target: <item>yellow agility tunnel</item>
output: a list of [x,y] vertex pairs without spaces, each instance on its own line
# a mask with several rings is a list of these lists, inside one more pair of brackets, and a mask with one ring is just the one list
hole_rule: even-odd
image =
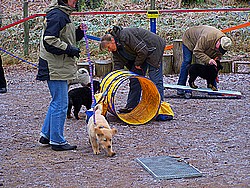
[[[101,92],[104,93],[106,97],[104,103],[107,104],[107,110],[111,113],[116,116],[123,121],[129,124],[135,125],[144,124],[154,118],[158,111],[161,103],[160,95],[157,88],[153,82],[147,78],[136,74],[130,71],[125,71],[117,70],[119,71],[114,71],[106,75],[103,79],[101,83]],[[122,114],[117,112],[117,108],[116,101],[119,94],[118,91],[121,90],[122,85],[126,85],[126,84],[130,78],[137,78],[140,83],[142,91],[141,94],[141,98],[139,104],[129,113]],[[124,107],[127,99],[122,98]]]

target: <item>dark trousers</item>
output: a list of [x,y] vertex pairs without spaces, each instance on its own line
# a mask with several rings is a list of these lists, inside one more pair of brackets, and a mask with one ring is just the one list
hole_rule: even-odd
[[0,55],[0,88],[6,88],[6,80],[4,75],[4,71],[2,65],[2,60]]
[[[126,107],[131,108],[135,108],[138,104],[140,100],[141,96],[141,86],[139,80],[136,78],[130,78],[129,89],[130,87],[127,100],[127,104]],[[136,69],[134,65],[133,65],[131,69],[129,70],[139,75],[144,76],[145,76],[144,70],[145,72],[146,70],[146,66],[141,66],[141,67],[143,70]]]
[[[149,77],[151,81],[155,84],[160,94],[162,102],[164,99],[164,92],[163,83],[162,66],[162,62],[159,68],[156,68],[150,65],[145,62],[143,65],[141,65],[142,70],[140,70],[136,69],[134,65],[131,67],[130,71],[131,71],[139,75],[145,76],[146,74],[147,69],[148,71]],[[138,104],[140,102],[141,96],[141,86],[139,80],[136,78],[131,78],[130,81],[129,86],[130,88],[127,100],[127,104],[126,107],[131,108],[135,108]]]

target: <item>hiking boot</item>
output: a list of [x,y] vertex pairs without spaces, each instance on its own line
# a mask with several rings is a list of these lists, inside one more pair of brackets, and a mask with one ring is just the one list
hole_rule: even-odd
[[123,113],[129,113],[134,109],[132,108],[124,107],[126,108],[122,108],[117,111],[122,114]]
[[52,145],[51,143],[52,148],[51,146],[52,150],[57,151],[63,151],[70,150],[74,150],[78,147],[76,146],[71,146],[70,144],[60,145]]
[[49,140],[46,138],[42,136],[41,136],[39,140],[39,143],[44,144],[48,144],[49,145],[50,140]]

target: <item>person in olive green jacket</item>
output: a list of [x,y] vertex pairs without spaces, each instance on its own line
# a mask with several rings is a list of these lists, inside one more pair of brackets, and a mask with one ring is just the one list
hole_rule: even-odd
[[[161,101],[164,101],[163,75],[162,72],[162,61],[164,50],[166,43],[165,39],[162,38],[156,34],[142,28],[123,28],[119,26],[114,26],[109,32],[101,38],[100,48],[101,50],[106,49],[112,53],[114,64],[114,70],[123,69],[125,67],[129,70],[139,75],[145,76],[147,71],[150,78],[153,81],[157,88],[161,97]],[[130,80],[129,86],[130,88],[125,108],[118,109],[120,113],[128,113],[132,111],[138,104],[140,100],[141,94],[141,87],[139,82],[135,77]]]
[[69,144],[64,137],[64,126],[68,105],[68,85],[67,81],[75,78],[77,69],[76,66],[75,57],[79,59],[80,51],[76,46],[76,42],[83,38],[84,34],[83,30],[83,26],[79,27],[76,29],[70,18],[70,14],[75,10],[77,0],[52,0],[51,4],[46,13],[40,44],[40,50],[37,80],[47,81],[51,96],[52,98],[48,110],[40,135],[41,136],[39,142],[43,144],[51,145],[52,149],[56,151],[71,150],[76,149],[76,147]]
[[[198,63],[202,64],[217,65],[215,60],[220,60],[223,55],[229,50],[232,44],[231,39],[226,36],[223,32],[211,26],[201,25],[203,26],[195,26],[188,29],[184,34],[182,38],[183,44],[182,43],[183,55],[183,61],[181,66],[180,73],[177,85],[186,85],[187,78],[188,76],[187,65],[191,64],[192,60],[192,55],[194,55]],[[177,93],[179,96],[184,94],[183,90],[178,90]]]

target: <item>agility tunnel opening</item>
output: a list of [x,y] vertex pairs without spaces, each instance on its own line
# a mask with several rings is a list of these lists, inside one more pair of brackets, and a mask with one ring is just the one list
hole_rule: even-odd
[[[119,71],[114,71],[110,73],[104,77],[101,83],[101,92],[106,93],[106,97],[107,109],[110,113],[116,116],[120,119],[126,123],[133,125],[145,124],[155,117],[159,109],[161,101],[159,92],[157,88],[153,82],[147,78],[136,74],[132,72],[128,71],[121,71],[117,70]],[[132,78],[137,78],[141,86],[141,91],[142,89],[140,101],[136,107],[129,113],[124,113],[122,114],[118,112],[119,106],[121,107],[121,102],[124,108],[126,104],[127,100],[127,96],[122,98],[118,95],[121,95],[121,92],[125,92],[125,90],[129,90],[128,82]]]

